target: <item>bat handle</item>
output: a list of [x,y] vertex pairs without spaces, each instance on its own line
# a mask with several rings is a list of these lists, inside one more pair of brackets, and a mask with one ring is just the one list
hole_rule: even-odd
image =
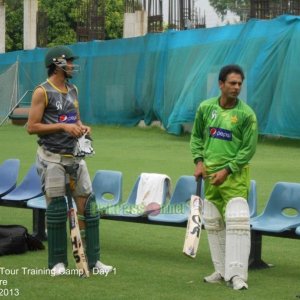
[[67,172],[65,175],[66,185],[70,184],[70,176]]
[[202,176],[200,176],[199,178],[198,176],[196,190],[196,195],[200,197],[201,195],[202,180]]
[[67,172],[65,176],[66,184],[65,183],[66,192],[67,200],[69,208],[70,210],[73,206],[72,199],[72,194],[70,184],[70,176]]

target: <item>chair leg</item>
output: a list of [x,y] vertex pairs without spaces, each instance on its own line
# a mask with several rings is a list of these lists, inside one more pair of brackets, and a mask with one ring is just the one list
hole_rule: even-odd
[[45,229],[46,229],[45,222],[45,210],[43,209],[33,209],[33,236],[34,236],[42,241],[46,241],[47,239],[47,235]]
[[262,235],[261,233],[257,231],[251,230],[251,247],[249,261],[249,269],[262,269],[271,267],[273,265],[268,264],[261,259],[262,247]]

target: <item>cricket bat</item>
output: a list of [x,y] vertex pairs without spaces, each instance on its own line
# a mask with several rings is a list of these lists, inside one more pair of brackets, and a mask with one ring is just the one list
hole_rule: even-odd
[[194,258],[196,257],[197,252],[200,239],[201,231],[203,222],[202,218],[203,208],[203,201],[200,197],[201,191],[201,186],[202,178],[200,177],[197,182],[196,195],[191,195],[190,206],[190,212],[187,225],[185,239],[183,249],[183,253],[189,257]]
[[80,273],[80,277],[89,277],[89,270],[81,238],[77,214],[73,206],[71,190],[70,185],[70,179],[69,174],[66,174],[66,192],[68,203],[69,210],[68,212],[69,218],[70,232],[70,236],[73,256],[75,260],[76,266]]

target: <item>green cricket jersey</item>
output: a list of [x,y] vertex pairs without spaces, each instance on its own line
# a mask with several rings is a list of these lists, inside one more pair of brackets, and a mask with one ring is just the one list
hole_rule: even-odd
[[255,152],[256,148],[258,133],[256,116],[254,112],[247,104],[238,99],[235,107],[228,109],[222,108],[219,104],[219,97],[215,97],[202,102],[198,108],[191,136],[190,145],[193,158],[195,162],[201,158],[204,162],[208,174],[213,173],[224,168],[229,167],[233,174],[248,165]]

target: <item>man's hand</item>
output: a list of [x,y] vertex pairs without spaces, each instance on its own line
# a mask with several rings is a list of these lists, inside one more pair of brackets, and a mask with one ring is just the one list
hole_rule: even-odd
[[202,161],[199,161],[196,165],[194,173],[194,175],[197,181],[198,181],[199,177],[201,177],[205,178],[206,176],[205,166],[204,165]]
[[225,179],[226,180],[229,173],[228,172],[226,169],[223,169],[215,173],[209,175],[211,184],[214,185],[218,186],[224,183]]
[[82,130],[83,132],[84,130],[84,134],[88,134],[88,136],[91,132],[91,127],[81,124],[80,126]]
[[88,130],[89,127],[81,125],[75,124],[70,124],[64,123],[63,126],[63,130],[68,133],[72,136],[78,138],[85,134]]

